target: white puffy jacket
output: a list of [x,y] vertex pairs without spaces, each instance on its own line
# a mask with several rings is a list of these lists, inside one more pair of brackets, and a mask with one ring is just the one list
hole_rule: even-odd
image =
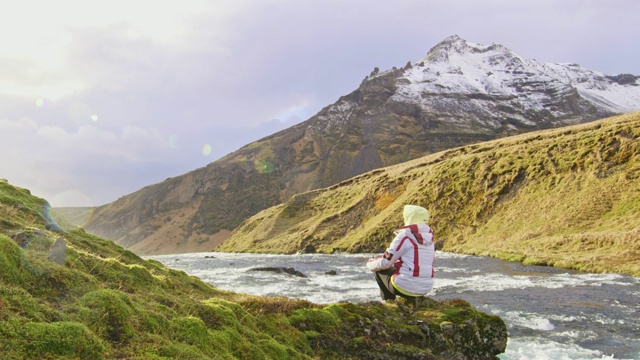
[[370,260],[367,264],[368,269],[372,271],[379,271],[395,265],[396,270],[392,277],[392,283],[397,290],[406,295],[413,296],[422,296],[426,294],[432,289],[434,281],[434,270],[433,265],[435,256],[434,237],[432,229],[426,223],[422,222],[417,224],[412,224],[396,230],[395,237],[382,257]]

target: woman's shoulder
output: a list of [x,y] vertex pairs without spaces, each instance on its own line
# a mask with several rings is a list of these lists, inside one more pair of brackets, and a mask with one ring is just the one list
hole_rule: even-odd
[[428,225],[425,223],[421,223],[419,224],[418,225],[418,231],[422,233],[426,233],[433,232],[432,228]]
[[433,231],[430,226],[424,223],[422,223],[415,225],[410,225],[399,228],[395,231],[396,236],[400,236],[415,235],[421,234],[418,236],[425,236],[423,235],[433,234]]
[[403,226],[405,227],[401,227],[397,229],[396,229],[394,233],[397,235],[406,235],[411,234],[412,231],[411,230],[409,226]]

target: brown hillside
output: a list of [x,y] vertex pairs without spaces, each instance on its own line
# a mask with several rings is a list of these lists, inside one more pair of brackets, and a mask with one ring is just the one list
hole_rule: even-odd
[[302,251],[333,252],[378,252],[386,246],[392,230],[401,224],[401,207],[409,203],[424,205],[430,210],[439,245],[446,251],[493,256],[511,260],[598,272],[610,271],[640,275],[640,113],[634,113],[557,130],[547,130],[459,148],[431,155],[399,165],[373,171],[328,188],[296,195],[284,204],[262,211],[245,222],[216,250],[287,253]]

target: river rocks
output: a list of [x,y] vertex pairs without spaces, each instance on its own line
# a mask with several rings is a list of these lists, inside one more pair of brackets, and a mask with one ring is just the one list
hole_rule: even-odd
[[246,271],[261,271],[272,272],[282,274],[284,273],[300,277],[304,277],[306,278],[307,276],[301,272],[298,271],[291,267],[258,267],[256,268],[252,268]]
[[300,253],[305,254],[311,254],[316,253],[316,251],[315,247],[311,244],[307,244],[300,252]]

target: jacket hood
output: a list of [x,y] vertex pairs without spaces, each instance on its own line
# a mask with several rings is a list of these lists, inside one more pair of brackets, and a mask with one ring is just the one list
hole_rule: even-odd
[[403,214],[405,225],[406,226],[414,224],[424,223],[427,224],[430,218],[428,210],[422,207],[414,205],[405,205],[404,208]]

